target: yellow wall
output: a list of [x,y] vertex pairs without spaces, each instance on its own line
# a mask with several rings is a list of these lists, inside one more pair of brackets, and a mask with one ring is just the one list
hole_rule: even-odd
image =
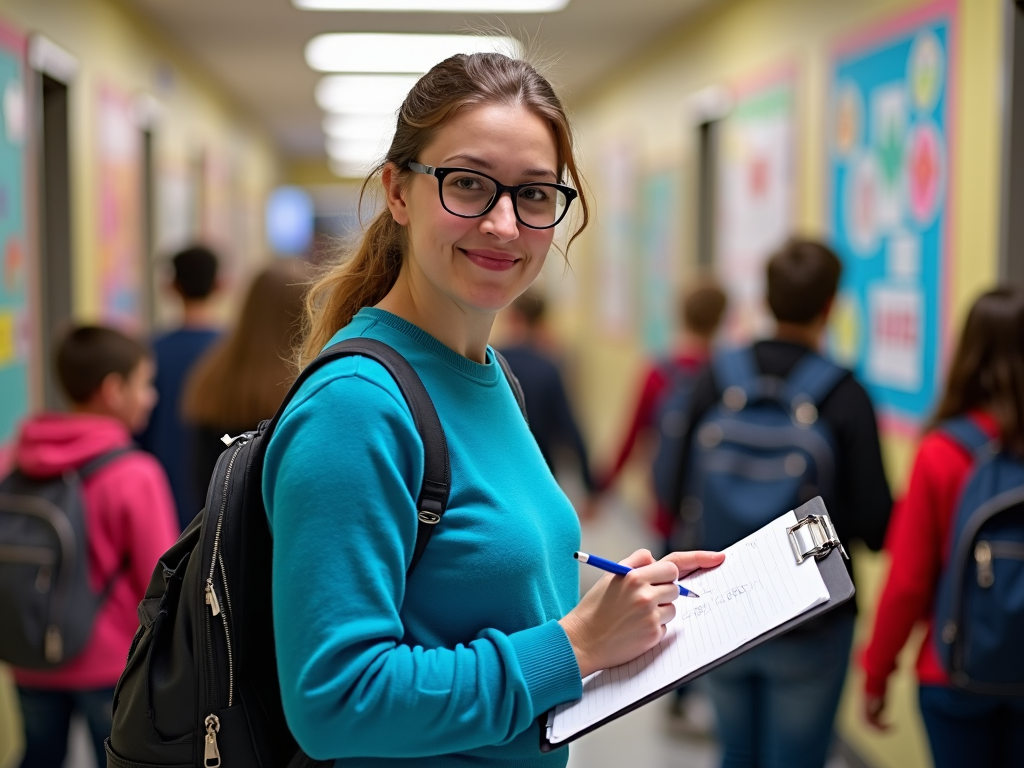
[[[651,46],[600,87],[571,104],[584,166],[593,194],[597,221],[610,191],[601,187],[600,163],[610,141],[624,138],[633,149],[639,171],[676,170],[682,181],[680,276],[694,263],[695,131],[687,114],[687,100],[698,90],[713,84],[729,85],[782,65],[795,66],[797,74],[797,228],[808,235],[826,231],[825,106],[831,47],[837,39],[921,5],[918,0],[736,0],[712,4],[703,14]],[[959,46],[954,64],[957,84],[952,176],[952,329],[957,329],[973,296],[996,280],[1000,168],[1001,2],[997,0],[961,0],[956,23]],[[625,408],[633,402],[643,355],[639,335],[608,339],[598,325],[600,227],[592,226],[570,254],[573,270],[565,280],[554,280],[555,322],[571,355],[579,397],[578,406],[598,458],[606,457],[626,418]],[[870,734],[860,722],[855,679],[847,688],[840,717],[840,730],[858,749],[880,766],[915,766],[928,764],[928,753],[913,700],[915,692],[910,671],[903,672],[893,684],[893,712],[897,725],[889,736]],[[881,557],[864,553],[858,566],[859,600],[864,609],[858,637],[863,638],[884,573]],[[901,489],[914,450],[911,440],[888,439],[883,450],[894,491]],[[637,472],[626,485],[626,494],[641,504],[644,484]],[[903,670],[913,670],[913,650],[904,657]]]
[[[209,202],[205,226],[192,234],[211,240],[223,256],[229,283],[240,286],[254,267],[268,258],[263,237],[262,211],[266,195],[279,176],[279,159],[269,140],[197,67],[166,42],[151,26],[115,0],[0,0],[0,21],[18,27],[22,33],[41,33],[75,56],[81,65],[70,89],[73,275],[75,316],[82,320],[95,319],[100,311],[98,264],[99,240],[98,95],[101,85],[108,85],[129,96],[150,95],[164,107],[154,128],[156,172],[159,178],[185,174],[200,152],[209,162],[205,194]],[[8,765],[21,748],[14,698],[5,670],[0,666],[0,767]],[[159,321],[172,321],[175,307],[165,300],[158,305]]]

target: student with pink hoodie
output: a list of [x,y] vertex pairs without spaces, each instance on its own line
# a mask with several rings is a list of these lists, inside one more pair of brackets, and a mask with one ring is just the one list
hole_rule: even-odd
[[[178,536],[176,515],[167,477],[154,456],[140,450],[118,456],[86,478],[82,486],[91,588],[98,593],[110,583],[109,592],[95,619],[91,636],[83,651],[56,669],[43,671],[14,668],[24,723],[26,746],[21,768],[59,768],[64,764],[70,715],[77,710],[85,716],[94,741],[98,765],[106,765],[102,741],[109,735],[114,687],[120,675],[138,622],[136,611],[158,558]],[[14,462],[21,472],[32,477],[52,477],[80,467],[102,454],[132,445],[131,435],[143,429],[157,398],[153,387],[154,365],[150,353],[142,344],[113,329],[86,326],[72,329],[58,346],[57,375],[71,403],[71,413],[44,412],[24,423],[15,448]]]

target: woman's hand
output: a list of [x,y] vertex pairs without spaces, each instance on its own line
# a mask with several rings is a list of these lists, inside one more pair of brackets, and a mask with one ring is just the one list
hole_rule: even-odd
[[709,552],[675,553],[657,562],[648,550],[638,550],[621,562],[634,570],[623,576],[607,575],[592,588],[572,611],[560,620],[575,653],[582,677],[632,660],[656,645],[665,636],[665,626],[675,615],[674,601],[679,595],[678,587],[674,582],[680,575],[680,564],[687,572],[699,567],[711,567],[722,562],[724,555]]
[[887,731],[890,727],[890,723],[884,722],[882,718],[885,712],[886,703],[885,694],[880,696],[864,693],[864,716],[868,724],[873,728],[880,731]]

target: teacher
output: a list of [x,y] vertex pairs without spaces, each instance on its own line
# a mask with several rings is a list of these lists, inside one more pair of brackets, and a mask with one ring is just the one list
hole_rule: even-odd
[[582,696],[581,677],[635,658],[659,643],[674,613],[675,579],[694,568],[718,565],[722,554],[675,552],[659,562],[643,549],[623,561],[635,569],[627,576],[606,576],[579,601],[578,566],[572,555],[581,541],[576,514],[549,471],[487,342],[495,315],[529,287],[545,263],[555,228],[580,196],[579,234],[588,220],[567,117],[550,84],[530,65],[497,53],[452,56],[422,77],[404,100],[388,155],[365,183],[380,178],[386,203],[355,248],[310,289],[303,364],[330,343],[360,336],[393,346],[410,362],[431,396],[448,440],[452,478],[449,507],[416,569],[406,578],[415,546],[418,495],[424,468],[424,449],[402,392],[380,364],[355,356],[328,363],[305,382],[284,413],[265,455],[264,497],[273,535],[274,633],[285,714],[299,745],[314,759],[335,759],[338,766],[565,766],[567,749],[542,755],[535,720],[549,708]]

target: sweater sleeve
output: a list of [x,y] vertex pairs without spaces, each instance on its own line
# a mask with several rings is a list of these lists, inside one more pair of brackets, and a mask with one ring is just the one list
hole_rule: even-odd
[[949,521],[959,485],[969,467],[969,458],[940,435],[932,433],[923,439],[912,469],[906,493],[893,516],[885,547],[890,557],[890,571],[878,605],[871,638],[861,659],[866,673],[865,689],[873,696],[885,693],[888,676],[896,669],[896,660],[915,624],[930,615],[936,585],[943,561],[943,550]]
[[401,615],[406,573],[414,548],[417,524],[415,501],[423,475],[423,446],[402,396],[364,373],[375,364],[355,359],[344,361],[352,375],[335,376],[297,397],[267,448],[263,491],[274,536],[273,563],[274,628],[284,711],[299,745],[314,758],[409,757],[445,754],[509,741],[552,705],[581,696],[579,671],[566,636],[556,621],[509,634],[485,628],[454,647],[430,648],[406,644]]

